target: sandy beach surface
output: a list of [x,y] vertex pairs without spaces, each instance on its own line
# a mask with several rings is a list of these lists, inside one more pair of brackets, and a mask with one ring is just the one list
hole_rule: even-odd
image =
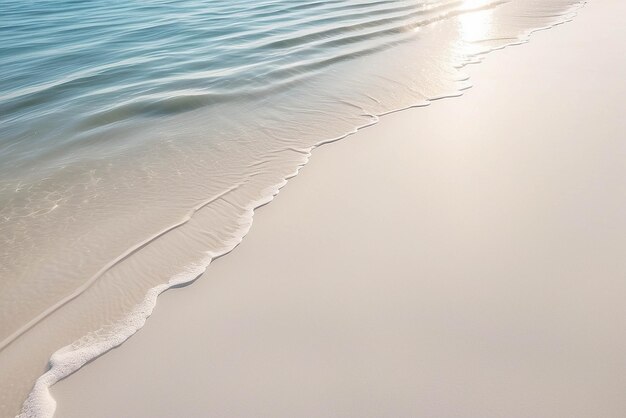
[[626,123],[624,109],[626,62],[626,4],[620,0],[593,0],[581,11],[575,21],[534,35],[530,43],[490,54],[482,64],[468,68],[475,86],[462,97],[385,116],[379,123],[339,142],[317,149],[306,167],[284,187],[275,201],[257,211],[251,232],[234,252],[215,261],[195,284],[164,293],[147,325],[128,341],[54,386],[58,417],[551,417],[626,417],[626,215]]

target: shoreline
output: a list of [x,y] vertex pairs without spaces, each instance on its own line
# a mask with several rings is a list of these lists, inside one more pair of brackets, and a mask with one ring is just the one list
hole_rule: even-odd
[[[148,324],[145,328],[145,331],[143,330],[121,347],[118,349],[113,351],[102,358],[91,364],[84,369],[84,372],[82,371],[60,383],[59,382],[58,388],[55,386],[52,391],[56,393],[57,389],[61,392],[61,396],[57,399],[59,399],[60,410],[59,416],[72,416],[72,412],[67,412],[67,409],[60,409],[70,405],[64,405],[64,399],[69,399],[68,396],[73,397],[69,394],[74,392],[72,391],[80,391],[85,388],[93,387],[94,383],[89,384],[81,383],[71,383],[75,381],[79,382],[84,378],[81,376],[86,376],[90,373],[94,373],[93,370],[97,369],[101,370],[98,372],[103,374],[104,370],[102,367],[108,367],[115,366],[114,360],[109,360],[109,355],[113,359],[113,354],[115,357],[119,357],[120,353],[126,351],[126,347],[131,345],[142,344],[141,340],[139,338],[148,333],[148,329],[152,329],[156,327],[163,326],[164,318],[161,316],[157,317],[157,316],[161,310],[169,309],[167,307],[161,308],[161,304],[163,303],[163,300],[173,300],[179,298],[171,295],[180,293],[183,296],[178,296],[182,299],[177,303],[179,304],[184,303],[182,297],[184,297],[183,293],[186,292],[188,297],[189,291],[190,293],[193,288],[195,293],[201,291],[200,283],[211,282],[209,281],[220,280],[220,276],[216,277],[217,273],[213,273],[213,271],[218,264],[218,262],[220,266],[228,262],[226,260],[234,260],[228,263],[229,264],[235,263],[236,264],[240,263],[246,265],[248,264],[247,259],[241,259],[245,256],[237,256],[241,251],[237,251],[225,259],[221,259],[215,262],[213,267],[208,270],[209,276],[204,278],[192,286],[187,289],[183,290],[179,290],[176,292],[169,292],[163,295],[158,307],[155,310],[155,316]],[[390,130],[389,124],[395,122],[385,122],[385,128],[380,128],[377,126],[371,127],[367,130],[360,131],[360,132],[352,136],[348,139],[339,143],[339,144],[348,143],[341,148],[352,146],[357,147],[360,145],[355,145],[352,143],[360,138],[366,137],[370,138],[377,135],[384,135],[385,129]],[[285,210],[285,212],[282,216],[278,216],[274,215],[269,221],[263,221],[266,222],[271,222],[275,224],[283,222],[284,221],[279,220],[284,217],[295,217],[299,216],[302,212],[291,210]],[[408,115],[409,112],[417,116],[415,112],[422,112],[426,109],[424,108],[420,109],[413,109],[398,113],[398,119],[402,119],[402,123],[406,124],[408,119],[409,120],[413,117]],[[334,149],[339,145],[333,145],[333,147],[329,147],[327,150],[326,147],[316,150],[316,155],[317,155],[323,152],[328,155],[334,152]],[[262,211],[256,214],[259,218],[264,217],[269,217],[272,215],[269,215],[270,211],[278,212],[279,209],[269,209],[262,209]],[[269,207],[274,207],[279,201],[283,201],[282,196],[288,193],[297,193],[295,192],[290,192],[299,186],[291,186],[290,188],[286,188],[281,194],[281,198],[279,199],[272,205]],[[243,248],[245,244],[247,248],[256,244],[253,243],[249,244],[248,245],[248,241],[251,235],[255,234],[256,228],[261,229],[260,225],[253,228],[248,236],[241,246]],[[547,40],[548,36],[545,36],[546,39],[536,41],[537,45],[535,45],[535,42],[531,43],[530,49],[536,48],[540,48],[543,46],[541,44]],[[585,9],[579,11],[579,16],[577,20],[585,15],[586,9],[590,9],[596,6],[592,3],[587,5]],[[305,170],[297,177],[290,182],[301,182],[299,180],[302,175],[311,172],[315,169],[311,168],[312,169]],[[487,61],[498,60],[503,52],[499,52],[495,55],[490,55]],[[158,351],[151,343],[145,342],[143,343],[146,344],[145,349],[149,351],[152,350]],[[470,67],[470,72],[479,74],[484,70],[471,68]],[[130,358],[126,358],[127,366],[126,368],[130,368],[129,364],[131,364],[134,362]],[[520,52],[516,47],[513,51],[508,53],[508,55],[513,55]],[[316,160],[320,157],[315,157],[307,166],[308,168],[311,164],[315,165]],[[437,108],[443,105],[446,102],[442,102],[437,104],[432,108]],[[559,28],[555,31],[550,31],[551,36],[558,36],[551,33],[558,31],[563,30],[563,28]],[[472,78],[475,83],[479,79],[480,78],[475,75]],[[106,379],[113,379],[114,377],[109,374],[106,375]],[[97,366],[100,364],[104,364],[103,362],[109,363],[109,366]],[[96,381],[103,376],[97,377],[92,374],[92,379],[96,379]],[[344,157],[346,153],[349,156],[351,152],[355,151],[355,149],[351,149],[351,151],[345,152]],[[81,398],[86,399],[94,399],[87,396],[80,396]],[[436,112],[441,114],[446,112],[449,110],[443,110]],[[403,133],[397,133],[397,129],[393,136],[399,136]],[[462,101],[467,99],[467,96],[461,99],[457,99],[456,101]],[[152,325],[155,321],[155,319],[162,322],[155,324],[157,325]],[[279,239],[280,241],[280,237],[273,236],[273,240]],[[151,394],[144,394],[146,400]],[[187,341],[191,341],[193,338],[188,336]],[[395,118],[396,115],[389,115],[390,118]],[[237,263],[235,260],[236,256],[240,259]],[[229,275],[224,270],[221,274]],[[458,106],[446,105],[446,107],[456,107]],[[320,167],[317,172],[324,171]],[[78,402],[76,406],[80,408],[80,402]],[[335,174],[340,173],[342,172],[335,170]],[[380,125],[382,125],[385,120],[381,120]],[[425,137],[427,138],[430,136],[426,133]],[[297,198],[293,198],[292,202],[297,200]],[[573,25],[577,25],[578,22],[574,22]],[[145,352],[143,353],[147,355],[151,353]],[[460,107],[464,106],[463,104],[459,104]],[[421,120],[424,117],[418,116]],[[544,51],[549,48],[544,47]],[[148,350],[148,346],[151,346],[150,350]],[[67,390],[69,392],[63,392],[63,390]],[[260,223],[257,219],[256,224]],[[136,338],[139,342],[135,343]],[[320,165],[325,163],[316,163]],[[302,190],[301,192],[306,192],[306,190]],[[268,247],[273,247],[272,245],[268,245]],[[205,287],[210,286],[208,283]],[[91,414],[94,411],[90,411],[90,416]],[[264,215],[267,211],[268,215]],[[251,257],[249,253],[247,257]],[[108,372],[114,374],[116,372]],[[492,81],[487,81],[486,84]],[[375,129],[375,132],[370,131]],[[481,66],[486,64],[484,62]],[[392,207],[387,209],[393,209]],[[322,225],[316,225],[319,227]],[[169,348],[175,348],[174,346]],[[119,363],[120,366],[123,363]],[[190,333],[193,334],[192,330]],[[293,205],[295,203],[290,203]],[[241,268],[246,268],[242,266]]]
[[[49,393],[49,388],[57,382],[73,373],[85,364],[91,362],[124,342],[142,328],[155,306],[158,295],[169,289],[184,286],[194,282],[206,269],[207,261],[194,264],[183,272],[177,274],[165,284],[161,284],[149,290],[141,303],[118,324],[120,330],[96,344],[80,345],[70,344],[54,352],[50,359],[51,369],[38,378],[23,407],[22,412],[25,416],[52,416],[56,403]],[[436,101],[462,96],[464,91],[472,86],[468,83],[469,77],[460,72],[454,82],[452,92],[442,94],[414,104],[378,114],[364,114],[370,121],[342,135],[318,142],[311,147],[299,149],[288,149],[299,154],[298,159],[302,161],[293,171],[282,176],[279,182],[266,189],[267,194],[261,196],[244,208],[245,215],[240,216],[238,230],[219,250],[212,250],[207,260],[219,258],[233,250],[247,233],[251,224],[254,211],[272,201],[289,179],[295,177],[308,160],[313,149],[341,140],[377,123],[382,116],[414,108],[424,107]],[[474,53],[466,52],[466,58],[453,68],[455,73],[470,64],[480,63],[485,56],[491,52],[513,46],[527,43],[533,33],[552,28],[572,20],[580,8],[584,5],[585,1],[578,1],[576,5],[572,5],[567,13],[558,14],[559,18],[551,25],[523,31],[516,34],[514,38],[494,38],[493,42],[500,46],[486,46],[478,43],[470,49]],[[117,264],[114,262],[98,272],[94,278],[106,273]],[[130,248],[125,254],[132,252],[153,240],[149,240]],[[187,221],[169,227],[164,232],[171,231]],[[90,288],[89,282],[81,291]],[[197,207],[202,209],[205,204],[201,204]],[[223,192],[227,194],[236,188]],[[115,260],[127,257],[122,255]],[[163,236],[162,232],[155,237]],[[88,338],[88,334],[80,339]],[[223,197],[222,193],[216,199]]]

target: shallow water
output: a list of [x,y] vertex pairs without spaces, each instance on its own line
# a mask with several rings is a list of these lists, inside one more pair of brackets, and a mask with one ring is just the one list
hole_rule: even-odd
[[16,414],[37,377],[46,371],[49,358],[56,350],[51,369],[38,381],[24,412],[49,414],[55,409],[46,387],[136,332],[151,311],[158,293],[175,284],[195,279],[214,257],[230,251],[248,231],[254,207],[266,202],[307,160],[311,149],[375,122],[384,113],[458,94],[469,85],[458,68],[490,50],[524,40],[531,31],[565,21],[580,1],[569,0],[317,1],[148,1],[33,1],[26,3],[0,0],[0,57],[3,63],[0,79],[0,353],[0,417]]

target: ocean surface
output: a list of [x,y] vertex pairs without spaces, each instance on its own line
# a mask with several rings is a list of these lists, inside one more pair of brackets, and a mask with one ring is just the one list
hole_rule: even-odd
[[315,147],[341,138],[375,122],[386,113],[460,94],[469,84],[461,69],[494,49],[526,41],[531,32],[566,21],[583,2],[574,0],[272,0],[156,1],[0,0],[0,359],[0,416],[52,416],[55,406],[47,387],[128,338],[145,323],[161,291],[188,283],[204,272],[211,260],[232,250],[249,230],[254,208],[270,201],[280,187],[304,165]]

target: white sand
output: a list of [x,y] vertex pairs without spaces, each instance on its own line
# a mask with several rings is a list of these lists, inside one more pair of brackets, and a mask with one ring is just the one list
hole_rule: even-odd
[[591,1],[574,22],[534,36],[530,44],[493,53],[484,64],[471,69],[475,87],[462,98],[441,101],[426,109],[415,109],[386,116],[380,123],[338,143],[316,150],[309,165],[283,189],[276,201],[258,211],[251,232],[233,253],[216,261],[194,285],[164,294],[147,326],[127,342],[52,388],[59,405],[57,417],[466,417],[625,417],[626,409],[626,114],[624,110],[626,63],[626,4],[621,0]]

